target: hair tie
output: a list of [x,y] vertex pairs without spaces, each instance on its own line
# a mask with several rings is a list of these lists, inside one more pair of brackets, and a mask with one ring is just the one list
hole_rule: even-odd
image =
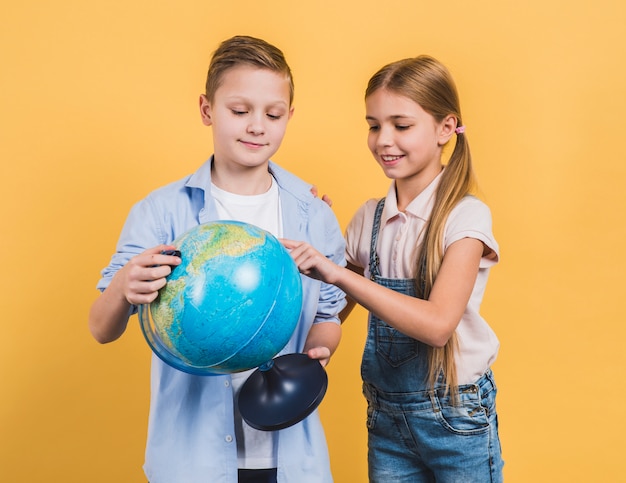
[[461,134],[465,132],[465,126],[460,126],[456,128],[455,131],[456,134]]

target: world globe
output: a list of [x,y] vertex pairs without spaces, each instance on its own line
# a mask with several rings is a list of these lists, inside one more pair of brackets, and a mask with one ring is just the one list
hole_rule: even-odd
[[172,244],[180,251],[182,263],[174,268],[154,302],[139,307],[140,324],[146,340],[156,355],[170,366],[185,372],[198,375],[215,375],[239,372],[261,366],[269,361],[283,349],[291,337],[299,320],[302,304],[302,285],[299,272],[289,253],[273,235],[253,225],[234,221],[217,221],[196,226],[176,239]]

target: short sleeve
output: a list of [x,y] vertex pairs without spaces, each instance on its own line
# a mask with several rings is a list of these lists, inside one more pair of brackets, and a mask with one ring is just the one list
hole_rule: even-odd
[[362,268],[367,269],[369,265],[369,260],[370,246],[374,214],[378,200],[376,199],[370,199],[359,208],[349,223],[345,231],[346,247],[346,259],[348,263]]
[[446,224],[444,242],[444,250],[453,243],[463,238],[472,238],[480,240],[484,245],[486,249],[480,264],[480,268],[485,268],[495,265],[499,260],[499,247],[492,230],[492,216],[489,208],[484,202],[473,196],[467,196],[453,209]]
[[151,247],[167,242],[159,225],[156,220],[155,211],[148,197],[133,206],[127,218],[118,240],[116,252],[112,257],[109,265],[103,269],[101,273],[102,277],[97,284],[97,289],[101,291],[105,290],[108,286],[115,273],[127,263],[132,257],[141,253]]

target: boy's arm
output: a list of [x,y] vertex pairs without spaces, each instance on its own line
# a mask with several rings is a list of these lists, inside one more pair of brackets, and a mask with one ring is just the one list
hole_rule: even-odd
[[322,366],[326,366],[339,344],[341,337],[341,325],[335,322],[321,322],[313,325],[310,330],[304,347],[304,351],[310,358],[319,360]]
[[[346,305],[346,294],[335,286],[321,282],[316,316],[305,343],[304,352],[314,359],[318,359],[323,366],[327,365],[332,355],[338,347],[341,337],[341,323]],[[337,220],[331,209],[326,204],[322,203],[321,208],[322,219],[320,229],[323,225],[323,238],[316,241],[323,249],[326,259],[345,267],[345,242]]]
[[118,339],[124,333],[129,318],[132,311],[132,305],[127,301],[118,285],[116,280],[121,271],[114,276],[109,286],[93,303],[90,309],[88,323],[92,336],[100,343],[104,344]]

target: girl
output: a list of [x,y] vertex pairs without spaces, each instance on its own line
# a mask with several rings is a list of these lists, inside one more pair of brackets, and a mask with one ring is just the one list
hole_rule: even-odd
[[[367,201],[358,211],[346,230],[348,269],[336,265],[306,243],[284,240],[301,272],[339,287],[370,312],[368,334],[362,361],[363,391],[368,403],[368,460],[370,482],[502,482],[502,462],[495,406],[496,387],[490,367],[496,357],[500,342],[479,313],[490,267],[498,261],[498,246],[492,233],[489,207],[471,195],[474,184],[469,147],[462,122],[456,87],[447,69],[432,57],[422,56],[395,62],[383,67],[370,80],[365,94],[366,118],[369,125],[368,145],[374,157],[392,183],[385,199]],[[447,164],[442,166],[442,149],[456,135],[456,145]]]

